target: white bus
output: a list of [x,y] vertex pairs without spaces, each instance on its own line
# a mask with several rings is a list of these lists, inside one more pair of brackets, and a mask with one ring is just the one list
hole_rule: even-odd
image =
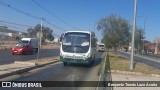
[[95,38],[95,34],[92,33],[88,31],[68,31],[63,34],[62,35],[60,39],[61,43],[60,52],[60,61],[62,61],[65,66],[69,64],[67,63],[80,63],[85,64],[92,65],[92,64],[94,61],[95,60],[96,46],[94,43]]

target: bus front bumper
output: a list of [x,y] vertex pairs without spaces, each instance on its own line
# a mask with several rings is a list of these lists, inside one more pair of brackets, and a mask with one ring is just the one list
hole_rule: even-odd
[[82,59],[78,59],[68,58],[61,56],[60,57],[60,61],[70,63],[78,63],[87,64],[91,63],[91,58],[90,57]]

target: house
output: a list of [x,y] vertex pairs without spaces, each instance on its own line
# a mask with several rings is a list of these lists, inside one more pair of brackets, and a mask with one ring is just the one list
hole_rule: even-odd
[[148,41],[144,41],[144,48],[147,53],[150,52],[157,54],[158,51],[160,51],[160,47],[158,45],[160,42],[160,38],[156,38],[153,42]]

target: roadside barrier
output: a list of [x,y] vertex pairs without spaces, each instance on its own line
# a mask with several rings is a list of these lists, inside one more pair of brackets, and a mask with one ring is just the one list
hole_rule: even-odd
[[107,56],[108,58],[107,53],[106,51],[105,53],[104,60],[102,60],[102,68],[99,76],[99,80],[98,85],[96,89],[97,90],[105,90],[105,82],[103,81],[106,81],[106,65],[107,61],[106,63],[107,59]]

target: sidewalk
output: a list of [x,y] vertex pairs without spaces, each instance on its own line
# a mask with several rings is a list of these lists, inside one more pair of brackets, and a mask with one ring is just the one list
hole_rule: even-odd
[[59,61],[59,58],[57,57],[51,57],[49,58],[39,59],[39,61],[35,60],[25,61],[27,62],[16,61],[13,63],[4,65],[0,65],[0,79],[6,77],[20,73],[22,73],[36,68],[44,66],[49,64],[54,63]]
[[[150,76],[138,75],[125,74],[119,73],[113,73],[112,71],[111,76],[111,80],[114,81],[147,81],[145,82],[150,81],[160,81],[160,77],[154,77]],[[160,87],[114,87],[110,90],[160,90]]]

